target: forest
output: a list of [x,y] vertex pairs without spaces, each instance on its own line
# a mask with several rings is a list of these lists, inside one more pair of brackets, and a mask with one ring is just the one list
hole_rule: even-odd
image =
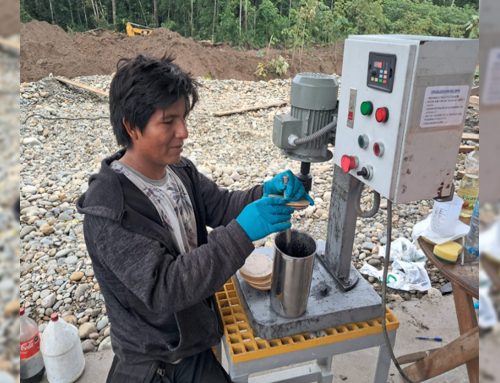
[[21,0],[21,21],[40,20],[59,25],[70,33],[98,29],[109,29],[123,32],[127,21],[151,27],[163,27],[198,40],[209,40],[214,43],[223,42],[242,48],[280,47],[289,48],[328,44],[344,39],[348,34],[412,34],[476,38],[479,34],[478,0]]

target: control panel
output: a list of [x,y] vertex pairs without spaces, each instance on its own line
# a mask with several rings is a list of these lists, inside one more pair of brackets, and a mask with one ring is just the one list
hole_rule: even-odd
[[392,92],[396,63],[396,55],[391,55],[373,52],[369,52],[369,56],[367,80],[367,86],[391,93]]
[[397,35],[368,35],[364,36],[350,36],[345,44],[335,148],[335,163],[343,169],[395,203],[403,203],[423,199],[449,196],[452,192],[452,184],[471,86],[477,60],[478,40]]

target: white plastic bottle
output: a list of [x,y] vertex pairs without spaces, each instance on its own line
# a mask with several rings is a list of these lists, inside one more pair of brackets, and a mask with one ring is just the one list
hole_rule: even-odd
[[44,373],[44,364],[40,350],[40,336],[38,327],[35,321],[25,315],[25,308],[21,307],[19,311],[20,317],[20,383],[36,383],[42,380]]
[[71,383],[77,380],[84,371],[85,364],[85,360],[77,328],[60,318],[57,313],[53,313],[50,318],[51,320],[42,335],[41,349],[47,374],[47,378],[50,383]]

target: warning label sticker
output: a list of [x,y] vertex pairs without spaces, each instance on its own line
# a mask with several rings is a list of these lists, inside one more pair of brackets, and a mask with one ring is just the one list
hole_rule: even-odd
[[484,84],[484,91],[482,95],[482,100],[485,105],[496,105],[500,104],[500,47],[490,50],[488,57],[487,67],[485,79]]
[[467,104],[467,97],[469,90],[469,86],[465,85],[459,86],[444,86],[426,87],[422,113],[420,121],[420,128],[442,127],[462,124]]

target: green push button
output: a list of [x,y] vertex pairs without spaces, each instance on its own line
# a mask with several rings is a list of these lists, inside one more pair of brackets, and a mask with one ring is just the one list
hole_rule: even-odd
[[361,103],[360,110],[362,115],[367,116],[371,115],[373,111],[373,106],[372,102],[368,101],[364,101]]

